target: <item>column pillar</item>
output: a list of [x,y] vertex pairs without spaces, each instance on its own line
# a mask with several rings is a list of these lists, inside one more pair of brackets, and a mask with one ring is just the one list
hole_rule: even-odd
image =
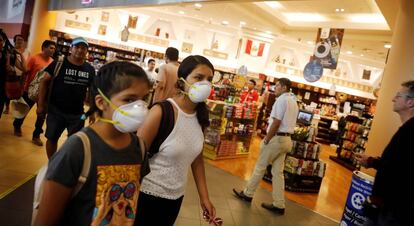
[[[387,65],[385,66],[384,73],[378,100],[377,103],[377,109],[373,121],[367,145],[366,154],[374,156],[380,156],[394,134],[401,125],[401,122],[398,114],[393,111],[393,104],[392,100],[397,90],[401,87],[401,83],[410,80],[414,80],[414,6],[414,1],[410,0],[401,0],[400,8],[397,17],[392,39],[392,47],[390,51]],[[368,172],[373,175],[373,170]]]
[[33,54],[38,54],[41,50],[41,45],[44,40],[50,39],[49,34],[49,30],[54,28],[56,24],[56,12],[48,12],[48,0],[35,0],[35,3],[32,16],[32,20],[30,30],[30,35],[28,41],[28,45],[29,51]]

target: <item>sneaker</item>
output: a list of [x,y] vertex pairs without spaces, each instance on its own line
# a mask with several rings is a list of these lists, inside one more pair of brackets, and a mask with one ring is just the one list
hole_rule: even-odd
[[14,135],[18,137],[22,137],[22,133],[21,128],[14,128]]
[[43,146],[43,144],[42,140],[38,137],[34,137],[33,139],[32,137],[32,143],[38,146]]
[[252,197],[250,197],[246,195],[245,195],[243,191],[238,191],[235,189],[233,189],[233,191],[237,198],[238,198],[244,201],[250,202],[252,201]]
[[285,211],[285,209],[284,208],[280,208],[276,207],[271,203],[262,203],[261,206],[266,209],[280,215],[284,215]]

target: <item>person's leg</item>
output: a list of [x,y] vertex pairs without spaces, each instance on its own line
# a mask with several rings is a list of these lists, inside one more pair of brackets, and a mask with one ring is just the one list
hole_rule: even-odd
[[46,150],[49,160],[51,156],[56,152],[57,148],[58,141],[65,128],[65,120],[64,116],[60,113],[57,113],[49,111],[49,112],[46,119],[46,131],[45,136],[47,139],[46,146]]
[[5,100],[5,109],[3,113],[5,114],[9,114],[10,108],[10,100],[6,95]]
[[276,208],[285,209],[284,187],[285,189],[284,172],[283,174],[284,169],[284,165],[286,153],[290,151],[292,147],[292,143],[290,137],[282,136],[278,136],[276,141],[277,145],[275,147],[274,151],[278,153],[278,154],[272,162],[272,190],[273,206],[278,207]]
[[[183,200],[183,196],[176,200],[170,200],[148,195],[142,192],[140,192],[139,196],[136,216],[135,221],[136,226],[158,225],[169,226],[173,226],[175,222],[177,217]],[[159,211],[162,210],[162,212]]]
[[[0,91],[0,119],[1,117],[2,116],[5,103],[6,93],[5,95],[5,90],[3,89],[1,90]],[[4,88],[4,85],[1,87]]]
[[243,192],[246,196],[251,197],[253,196],[259,184],[263,177],[266,170],[267,166],[272,158],[273,154],[273,149],[274,137],[266,146],[262,141],[260,145],[260,153],[257,160],[254,170],[251,177],[247,183],[245,188]]

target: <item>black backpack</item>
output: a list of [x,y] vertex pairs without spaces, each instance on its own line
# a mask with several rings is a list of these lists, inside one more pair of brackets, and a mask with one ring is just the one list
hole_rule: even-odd
[[152,143],[149,149],[148,153],[148,157],[150,158],[159,152],[159,149],[161,145],[169,135],[173,129],[175,124],[174,111],[172,104],[167,100],[165,100],[160,102],[154,103],[151,107],[151,108],[156,105],[160,105],[162,110],[162,115],[159,128],[157,134]]

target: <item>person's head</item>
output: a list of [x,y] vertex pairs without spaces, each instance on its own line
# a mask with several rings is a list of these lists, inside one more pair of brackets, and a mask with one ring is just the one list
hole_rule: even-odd
[[[150,82],[144,70],[139,65],[124,61],[113,61],[101,67],[97,74],[93,79],[90,89],[90,105],[91,109],[89,114],[96,112],[99,117],[114,125],[120,132],[130,132],[135,131],[122,131],[123,128],[119,128],[119,126],[123,127],[126,130],[135,124],[143,122],[144,113],[140,110],[145,110],[146,115],[146,105],[143,101],[149,92]],[[138,128],[132,128],[136,130]],[[142,120],[138,122],[137,120]]]
[[256,81],[252,79],[250,79],[247,83],[247,87],[249,91],[253,89],[254,89],[254,88],[256,85]]
[[49,57],[53,57],[54,54],[56,49],[56,43],[53,41],[49,40],[45,40],[42,44],[41,49],[42,47],[42,53],[47,56]]
[[20,34],[18,34],[14,36],[13,39],[14,44],[16,49],[24,48],[25,41],[24,37]]
[[77,37],[72,40],[71,47],[71,56],[75,59],[79,61],[84,60],[86,59],[86,55],[88,51],[89,44],[88,44],[87,40],[82,37]]
[[173,61],[178,61],[179,56],[179,52],[178,49],[177,49],[173,47],[168,47],[166,50],[165,54],[165,58],[167,63],[172,61],[175,62]]
[[280,96],[282,94],[290,91],[291,85],[291,81],[289,79],[285,78],[280,78],[276,83],[275,88],[275,92],[276,96]]
[[[179,79],[177,82],[177,88],[181,90],[183,93],[187,93],[186,98],[190,98],[191,102],[198,103],[196,108],[198,121],[203,128],[207,127],[209,125],[208,112],[207,106],[204,102],[210,93],[211,87],[211,82],[213,75],[214,71],[214,67],[208,59],[202,56],[198,55],[192,55],[185,58],[180,65],[177,72]],[[204,93],[197,93],[202,92]]]
[[401,84],[401,87],[393,99],[393,110],[398,113],[409,112],[410,110],[413,114],[414,112],[414,80],[410,80],[412,81],[408,81]]
[[150,71],[154,71],[155,67],[155,60],[153,59],[149,59],[147,64],[149,72]]

